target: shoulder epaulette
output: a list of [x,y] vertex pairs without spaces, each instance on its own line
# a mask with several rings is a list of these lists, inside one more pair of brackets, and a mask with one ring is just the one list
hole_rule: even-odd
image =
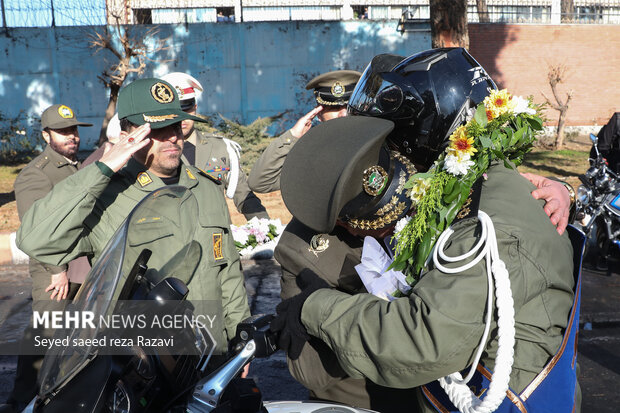
[[48,156],[44,156],[38,160],[34,165],[35,168],[40,169],[41,169],[47,165],[50,161],[49,157]]
[[219,185],[223,184],[222,183],[221,181],[215,178],[203,170],[199,168],[196,168],[201,176],[203,176],[209,179],[215,183]]

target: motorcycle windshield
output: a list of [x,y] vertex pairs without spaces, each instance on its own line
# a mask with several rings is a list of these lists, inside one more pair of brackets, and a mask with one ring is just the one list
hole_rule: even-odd
[[[201,254],[200,247],[195,241],[196,220],[198,216],[198,204],[190,190],[181,186],[169,186],[149,194],[132,210],[105,247],[99,258],[92,268],[79,292],[67,311],[91,311],[96,319],[107,316],[114,311],[114,301],[125,298],[120,294],[132,289],[132,284],[137,282],[134,277],[127,279],[138,258],[146,248],[153,252],[148,262],[148,269],[144,276],[152,285],[169,276],[173,276],[188,284],[197,269]],[[95,346],[84,346],[76,347],[68,346],[55,349],[46,354],[40,373],[40,396],[44,397],[53,393],[77,374],[98,354]],[[95,339],[100,328],[75,328],[70,330],[57,331],[55,337],[68,337],[68,343],[75,343],[78,339],[82,343],[89,339]]]

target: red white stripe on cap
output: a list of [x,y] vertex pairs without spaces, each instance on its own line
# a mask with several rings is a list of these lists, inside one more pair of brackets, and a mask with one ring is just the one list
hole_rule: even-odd
[[182,89],[183,94],[185,94],[194,93],[195,91],[193,87],[190,87]]

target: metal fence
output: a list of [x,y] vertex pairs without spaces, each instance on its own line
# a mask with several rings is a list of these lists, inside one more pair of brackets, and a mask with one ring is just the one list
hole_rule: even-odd
[[104,25],[106,22],[106,0],[0,0],[2,19],[2,27],[44,27],[67,26]]
[[[566,23],[577,24],[620,24],[620,0],[575,0],[571,1],[557,0],[485,0],[486,10],[478,10],[477,0],[468,0],[468,22],[556,24]],[[100,25],[106,24],[107,15],[106,8],[110,2],[104,0],[0,0],[3,27],[38,27]],[[152,17],[146,20],[136,19],[138,23],[179,23],[215,21],[215,8],[226,7],[230,8],[231,0],[211,0],[207,11],[205,4],[197,8],[198,3],[185,0],[168,0],[160,2],[154,0],[128,1],[135,13],[147,13],[154,16],[165,16],[164,20]],[[411,19],[429,19],[429,1],[411,0],[368,0],[367,6],[358,4],[355,0],[355,9],[368,10],[367,16],[371,20],[380,20],[393,18],[401,13]],[[270,1],[270,9],[285,9],[285,20],[331,20],[350,15],[341,11],[351,3],[343,0],[334,0],[321,9],[329,9],[327,14],[324,10],[320,13],[310,13],[307,4],[302,0],[297,4],[294,0]],[[251,7],[245,6],[240,12],[251,21],[261,21],[260,7]],[[199,12],[205,15],[205,11],[211,12],[204,18],[187,18]],[[179,9],[183,5],[191,5],[196,7]],[[169,21],[176,18],[180,21]]]
[[620,24],[620,0],[575,0],[571,2],[558,0],[486,0],[486,10],[478,10],[476,0],[468,0],[468,22],[474,22],[555,24],[559,23],[580,24]]

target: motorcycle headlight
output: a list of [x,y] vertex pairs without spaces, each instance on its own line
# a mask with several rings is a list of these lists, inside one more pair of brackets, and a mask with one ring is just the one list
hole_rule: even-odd
[[583,185],[580,185],[577,191],[576,198],[577,202],[581,205],[587,205],[589,204],[591,199],[592,199],[592,191],[588,188]]

